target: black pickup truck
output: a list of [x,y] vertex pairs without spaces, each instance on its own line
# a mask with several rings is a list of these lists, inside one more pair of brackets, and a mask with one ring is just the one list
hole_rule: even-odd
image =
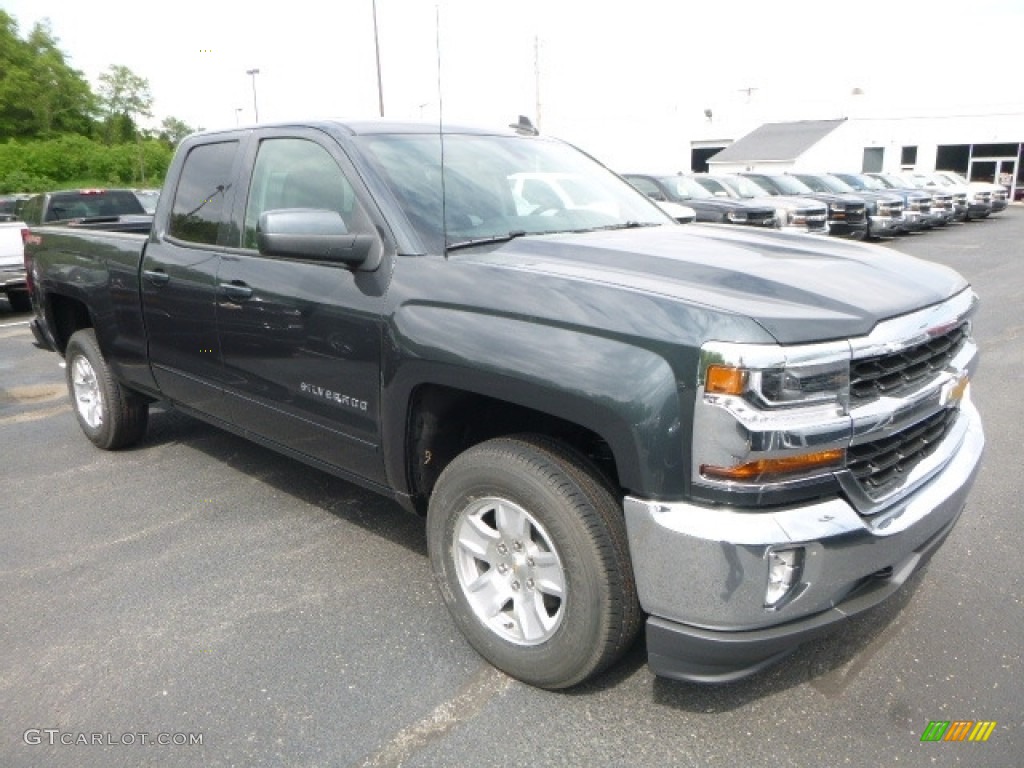
[[34,195],[24,202],[22,209],[22,219],[30,225],[53,224],[66,224],[73,227],[142,233],[149,232],[152,219],[133,190],[126,189],[116,189],[98,188],[54,191]]
[[[411,124],[327,121],[212,132],[187,138],[176,153],[148,236],[41,225],[27,231],[25,256],[37,341],[63,355],[76,417],[89,440],[109,450],[144,440],[149,404],[157,400],[383,494],[424,517],[431,564],[451,615],[474,648],[497,667],[531,684],[557,689],[579,684],[616,660],[646,622],[648,661],[658,675],[697,681],[728,681],[752,673],[891,596],[943,541],[959,518],[979,466],[985,437],[968,387],[978,352],[970,330],[977,296],[954,271],[870,246],[801,234],[704,225],[679,226],[626,182],[569,145],[542,136]],[[512,181],[521,173],[570,176],[587,190],[586,206],[537,208],[517,199]]]

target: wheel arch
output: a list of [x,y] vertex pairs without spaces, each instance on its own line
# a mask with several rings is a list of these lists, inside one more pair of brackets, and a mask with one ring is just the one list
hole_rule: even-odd
[[[68,342],[74,333],[85,328],[95,328],[95,322],[85,300],[61,294],[48,292],[45,297],[44,310],[47,323],[52,332],[53,339],[60,355],[65,355]],[[98,342],[103,342],[98,338]]]
[[545,436],[570,446],[589,459],[593,467],[616,493],[639,474],[627,425],[618,423],[614,416],[593,409],[594,425],[589,418],[580,418],[579,403],[575,409],[567,403],[567,411],[576,413],[576,418],[561,416],[526,404],[444,384],[424,382],[410,391],[402,453],[408,490],[418,512],[424,513],[436,480],[451,461],[465,450],[493,438],[526,433]]
[[412,499],[415,510],[424,512],[435,481],[448,462],[464,450],[487,439],[529,432],[557,439],[585,455],[618,495],[629,493],[656,494],[684,481],[687,458],[680,425],[688,419],[674,374],[665,361],[643,350],[649,364],[634,378],[616,369],[584,389],[563,386],[568,378],[580,376],[572,371],[549,371],[545,381],[522,375],[512,376],[435,366],[429,374],[386,387],[382,426],[386,469],[391,486]]

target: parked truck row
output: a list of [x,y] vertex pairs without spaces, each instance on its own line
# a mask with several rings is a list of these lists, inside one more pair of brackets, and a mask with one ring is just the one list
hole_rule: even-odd
[[623,174],[634,187],[655,200],[687,205],[696,211],[696,221],[772,227],[856,239],[884,238],[945,226],[951,222],[985,218],[1008,207],[1008,191],[997,185],[967,181],[953,172],[889,174],[879,173],[833,173],[794,171],[784,173],[751,171],[731,174]]

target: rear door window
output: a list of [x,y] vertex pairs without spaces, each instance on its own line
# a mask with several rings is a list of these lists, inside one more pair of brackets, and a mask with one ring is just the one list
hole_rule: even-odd
[[239,145],[237,141],[227,141],[196,146],[189,153],[185,161],[175,194],[168,231],[171,237],[197,244],[214,245],[218,243],[225,213],[231,207],[226,203],[232,184],[232,172]]

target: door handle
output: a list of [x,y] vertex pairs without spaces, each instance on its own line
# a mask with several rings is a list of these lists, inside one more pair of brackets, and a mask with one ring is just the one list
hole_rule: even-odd
[[253,293],[253,289],[240,280],[227,283],[220,283],[219,287],[226,298],[232,301],[243,301],[252,297]]
[[143,275],[152,283],[156,285],[165,285],[169,280],[169,276],[163,269],[158,269],[156,270],[144,270]]

